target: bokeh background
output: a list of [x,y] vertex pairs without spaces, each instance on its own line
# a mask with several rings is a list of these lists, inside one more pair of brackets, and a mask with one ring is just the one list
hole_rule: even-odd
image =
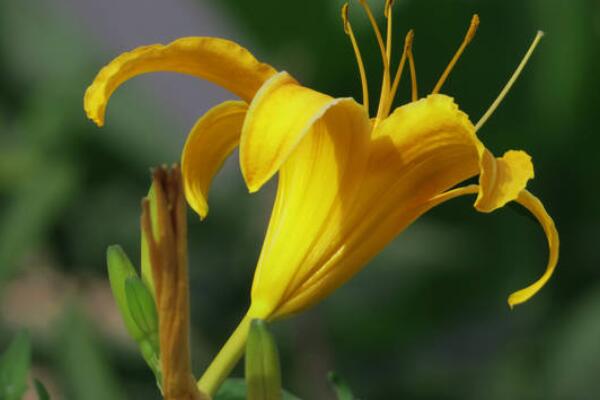
[[[408,28],[416,29],[415,54],[421,92],[432,87],[462,38],[473,13],[479,13],[482,23],[478,34],[444,87],[475,121],[491,103],[518,63],[538,28],[548,33],[515,87],[479,136],[496,155],[510,148],[524,149],[534,157],[537,178],[528,187],[544,201],[561,233],[561,259],[553,280],[531,301],[510,311],[506,304],[506,295],[538,278],[546,264],[547,248],[541,228],[516,207],[507,207],[490,215],[477,214],[468,198],[449,202],[417,221],[349,283],[311,311],[273,325],[282,356],[285,387],[305,399],[334,399],[326,378],[327,371],[338,371],[362,399],[594,399],[600,392],[600,283],[598,242],[600,181],[598,162],[600,85],[600,3],[595,0],[529,0],[520,2],[460,0],[397,0],[394,36],[399,44]],[[262,1],[228,0],[1,0],[0,5],[0,351],[19,329],[27,329],[34,339],[34,376],[44,381],[57,400],[158,399],[153,378],[124,331],[108,288],[104,253],[108,244],[119,243],[137,261],[139,252],[139,202],[149,186],[149,166],[177,161],[188,130],[209,107],[232,96],[209,83],[171,74],[146,75],[124,85],[111,100],[106,127],[100,130],[84,118],[82,94],[101,66],[121,52],[143,44],[169,41],[185,35],[223,36],[240,42],[261,58],[299,78],[303,83],[332,95],[360,97],[360,85],[351,47],[339,21],[340,0]],[[217,178],[211,193],[211,215],[203,224],[190,213],[190,241],[194,368],[198,376],[245,312],[254,267],[268,220],[276,182],[256,195],[247,195],[234,156]],[[355,0],[351,15],[375,93],[381,68],[373,35]],[[377,14],[382,16],[383,0],[370,1]],[[410,97],[406,84],[399,90],[402,103]]]

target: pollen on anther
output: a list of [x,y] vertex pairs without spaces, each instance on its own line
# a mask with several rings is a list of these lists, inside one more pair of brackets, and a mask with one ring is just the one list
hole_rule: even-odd
[[384,9],[384,14],[385,18],[389,18],[390,13],[394,3],[394,0],[386,0],[385,6]]
[[349,35],[349,18],[348,13],[349,3],[344,3],[341,9],[341,15],[343,23],[344,32]]

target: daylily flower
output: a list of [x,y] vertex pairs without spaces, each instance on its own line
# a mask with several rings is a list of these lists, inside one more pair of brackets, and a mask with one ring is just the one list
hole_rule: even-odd
[[[548,240],[550,255],[545,273],[533,284],[509,296],[510,307],[530,299],[552,276],[558,257],[558,235],[553,222],[540,201],[524,188],[534,174],[530,157],[525,152],[512,150],[496,159],[475,134],[498,106],[518,76],[542,36],[539,32],[512,78],[484,116],[475,125],[451,98],[439,93],[450,72],[475,33],[480,19],[474,16],[464,41],[430,94],[423,98],[418,97],[415,64],[412,50],[413,32],[407,34],[397,73],[392,77],[390,64],[392,60],[392,1],[386,1],[387,35],[385,42],[367,3],[361,0],[362,5],[374,29],[383,61],[383,76],[380,99],[375,117],[369,117],[369,87],[357,42],[347,15],[347,4],[342,10],[344,29],[353,44],[363,87],[362,104],[351,98],[335,98],[303,86],[291,76],[257,60],[245,49],[225,39],[199,37],[179,39],[167,45],[150,45],[122,54],[102,69],[85,94],[85,109],[89,117],[99,125],[103,124],[106,104],[114,90],[125,81],[139,74],[158,71],[180,72],[207,79],[228,89],[239,96],[242,101],[227,101],[208,111],[191,130],[182,155],[182,169],[188,203],[203,219],[208,213],[207,196],[212,179],[231,152],[238,146],[242,173],[250,192],[255,192],[279,172],[276,200],[252,285],[251,305],[246,316],[199,383],[206,393],[213,393],[241,355],[250,320],[254,318],[269,320],[296,313],[318,302],[349,279],[413,221],[432,208],[450,199],[469,194],[477,195],[474,208],[482,212],[491,212],[514,200],[527,209],[540,221]],[[400,78],[407,61],[412,83],[412,101],[391,111]],[[456,185],[478,175],[480,183],[463,186]]]

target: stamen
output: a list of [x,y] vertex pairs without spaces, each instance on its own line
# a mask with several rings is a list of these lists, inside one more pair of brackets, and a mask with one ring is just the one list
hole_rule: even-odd
[[415,65],[414,58],[412,50],[412,44],[411,46],[407,48],[407,56],[409,63],[411,79],[411,83],[412,101],[416,101],[418,98],[418,91]]
[[392,36],[392,9],[394,0],[386,0],[384,11],[384,15],[387,20],[386,49],[386,54],[388,62],[388,66],[391,62],[391,56],[392,42],[391,44]]
[[390,83],[391,79],[390,72],[391,55],[392,45],[392,12],[393,0],[386,0],[384,11],[384,14],[387,20],[386,45],[386,56],[387,64],[384,65],[382,84],[379,103],[376,118],[376,123],[386,117],[385,111],[386,112],[390,91]]
[[384,11],[384,16],[387,18],[389,18],[391,9],[392,9],[394,2],[394,0],[386,0]]
[[538,31],[528,50],[515,71],[511,77],[498,96],[489,108],[477,123],[475,126],[476,131],[480,129],[495,111],[509,91],[518,78],[538,44],[541,39],[544,35],[544,32]]
[[345,33],[349,36],[352,44],[357,62],[361,79],[363,98],[363,105],[368,114],[369,111],[369,99],[367,78],[365,70],[364,65],[358,45],[349,20],[348,13],[348,3],[346,3],[342,6],[341,13]]
[[414,31],[411,29],[407,34],[405,38],[405,42],[403,51],[399,65],[397,69],[391,90],[388,103],[386,109],[385,115],[387,116],[390,110],[398,88],[401,77],[406,61],[408,53],[412,47],[414,36]]
[[371,10],[366,0],[358,0],[366,13],[374,31],[375,32],[384,65],[384,69],[388,68],[387,56],[386,54],[387,52],[383,41],[381,32],[378,26]]
[[438,93],[458,60],[464,51],[467,46],[472,40],[474,37],[480,22],[478,15],[474,14],[471,20],[469,28],[459,48],[439,79],[432,92],[432,94]]

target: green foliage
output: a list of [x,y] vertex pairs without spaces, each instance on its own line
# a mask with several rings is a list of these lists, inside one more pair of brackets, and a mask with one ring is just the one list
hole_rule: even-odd
[[45,387],[39,380],[35,379],[34,382],[35,387],[37,395],[38,395],[38,400],[50,400],[50,396],[46,388]]
[[74,185],[74,171],[67,166],[61,165],[53,165],[39,171],[33,176],[19,183],[10,197],[0,220],[0,281],[6,280],[14,273],[17,263],[22,255],[33,245],[45,236],[50,225],[55,223],[62,207],[69,203]]
[[124,400],[125,397],[107,358],[106,350],[98,340],[88,322],[77,309],[71,308],[67,313],[61,325],[59,340],[56,347],[56,356],[62,371],[63,378],[67,385],[68,397],[79,400]]
[[346,382],[342,379],[340,375],[335,372],[330,372],[328,375],[328,379],[334,390],[336,394],[338,400],[354,400],[355,398],[352,393],[352,392]]
[[27,388],[27,380],[30,366],[31,354],[31,348],[29,336],[25,333],[19,333],[13,340],[0,359],[0,399],[7,400],[20,400]]

